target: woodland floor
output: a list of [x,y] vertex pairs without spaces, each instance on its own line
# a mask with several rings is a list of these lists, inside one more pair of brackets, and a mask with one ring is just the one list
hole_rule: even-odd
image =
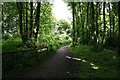
[[68,47],[69,46],[66,46],[62,47],[59,49],[58,50],[52,57],[47,60],[44,61],[37,66],[22,74],[16,77],[19,78],[73,78],[72,76],[75,70],[79,68],[80,70],[80,65],[74,61],[70,59],[66,59],[66,56],[71,56],[73,55],[69,52]]

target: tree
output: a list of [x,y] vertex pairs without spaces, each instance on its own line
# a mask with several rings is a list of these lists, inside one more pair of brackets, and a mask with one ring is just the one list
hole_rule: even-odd
[[99,43],[98,40],[99,40],[98,33],[98,5],[99,3],[97,1],[96,8],[96,33],[97,41],[97,45],[96,46],[98,50],[98,48]]
[[24,37],[23,32],[22,19],[22,2],[18,3],[20,2],[16,2],[17,4],[18,9],[19,13],[19,20],[20,28],[20,32],[22,39],[23,43],[24,41]]
[[88,20],[89,16],[89,3],[88,1],[87,8],[87,20],[86,31],[86,35],[87,39],[86,37],[87,41],[86,40],[87,43],[86,44],[88,45],[88,25],[89,23],[88,22],[89,18]]
[[103,51],[103,47],[105,40],[106,27],[105,16],[105,3],[107,2],[104,2],[103,5],[103,15],[104,25],[104,29],[102,41],[102,47],[101,47]]
[[96,34],[96,27],[94,25],[94,4],[95,3],[91,2],[92,14],[92,25],[94,33],[94,47],[96,47],[96,41],[97,43]]
[[75,40],[75,27],[74,14],[74,2],[72,2],[72,9],[73,21],[73,47],[75,46],[75,42],[74,44]]
[[[79,1],[79,12],[80,18],[79,16],[80,21],[79,19],[80,22],[80,26],[78,27],[81,27],[82,19],[82,18],[81,14],[82,16],[81,11],[81,6]],[[81,29],[79,29],[79,30],[80,30]],[[79,32],[79,34],[80,34],[80,33]],[[79,42],[80,44],[80,41]]]
[[108,6],[109,4],[109,13],[110,25],[110,40],[111,38],[111,12],[110,5],[111,7],[110,3],[111,4],[109,1]]
[[26,40],[28,40],[28,3],[26,1],[26,34],[25,32],[26,36]]
[[37,42],[37,37],[39,29],[39,25],[40,27],[39,23],[40,11],[41,2],[38,2],[37,11],[35,23],[35,39]]
[[30,9],[31,7],[30,12],[30,25],[29,34],[29,38],[31,38],[32,34],[33,22],[33,2],[30,2]]
[[119,15],[118,13],[119,19],[118,17],[119,29],[119,34],[118,41],[119,39],[118,43],[119,41],[118,48],[118,53],[120,57],[120,0],[118,3],[118,9]]
[[84,28],[85,16],[83,12],[84,10],[83,6],[82,8],[81,11],[82,9],[81,21],[82,25],[81,23],[82,27],[82,43],[84,44],[85,43],[84,39],[85,41],[84,36]]
[[2,34],[4,34],[4,30],[3,23],[3,3],[2,5]]

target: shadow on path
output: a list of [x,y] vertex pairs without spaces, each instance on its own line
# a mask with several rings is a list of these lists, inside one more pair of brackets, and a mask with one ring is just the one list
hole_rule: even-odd
[[37,66],[30,70],[24,74],[18,77],[21,78],[72,78],[73,71],[78,68],[80,68],[79,64],[78,64],[74,61],[67,59],[66,60],[66,56],[71,56],[73,55],[69,52],[68,47],[69,46],[66,46],[62,47],[59,49],[58,50],[52,57],[45,61],[44,61]]

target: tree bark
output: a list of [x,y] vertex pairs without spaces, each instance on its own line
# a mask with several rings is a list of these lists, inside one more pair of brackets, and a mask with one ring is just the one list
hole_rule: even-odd
[[33,2],[30,2],[30,9],[31,7],[30,16],[30,24],[29,35],[30,40],[32,35],[33,22]]
[[114,38],[114,34],[115,22],[115,16],[113,14],[113,36]]
[[84,19],[85,17],[82,12],[82,19],[81,17],[82,25],[82,42],[84,45],[85,40],[84,42]]
[[118,53],[120,58],[120,2],[119,0],[118,7],[118,11],[119,15],[118,13],[119,18],[118,16],[119,29],[119,33],[118,40],[119,40],[118,43],[119,41],[118,48]]
[[27,6],[28,2],[26,2],[26,31],[25,36],[26,34],[26,40],[28,40],[28,4]]
[[4,30],[3,21],[3,3],[2,5],[2,36],[4,34]]
[[40,12],[40,8],[41,4],[42,3],[38,2],[37,11],[35,24],[35,31],[36,29],[35,36],[35,41],[37,41],[37,37],[39,29],[39,25],[40,27],[39,22]]
[[87,8],[87,19],[86,32],[86,38],[87,36],[86,41],[87,46],[88,44],[88,21],[89,9],[89,3],[88,1]]
[[102,41],[102,49],[103,51],[103,47],[105,40],[106,27],[105,16],[105,6],[106,2],[104,2],[103,5],[103,13],[104,25],[104,29]]
[[75,46],[74,41],[75,43],[75,28],[74,15],[74,2],[72,2],[72,7],[73,19],[73,48]]
[[97,41],[97,45],[96,46],[98,50],[99,41],[98,32],[98,5],[99,3],[97,1],[96,8],[96,33]]
[[[77,13],[76,15],[76,28],[77,26],[76,31],[77,32],[76,39],[76,43],[78,43],[79,31],[79,24],[78,26],[79,22],[79,18]],[[77,12],[77,11],[76,10],[76,12]]]
[[[81,8],[80,3],[79,1],[79,5],[80,17],[80,21],[79,19],[80,23],[80,28],[81,26],[81,19],[82,21],[81,17],[82,19],[81,14]],[[80,41],[79,42],[80,44]]]
[[22,39],[23,43],[24,42],[24,38],[22,25],[22,3],[20,2],[16,2],[17,4],[18,9],[19,13],[19,20],[20,28],[20,32]]
[[111,12],[110,5],[110,1],[109,3],[109,13],[110,25],[110,40],[111,38]]
[[91,5],[92,11],[92,25],[94,33],[94,47],[96,47],[97,38],[96,37],[96,27],[94,25],[94,3],[92,1]]

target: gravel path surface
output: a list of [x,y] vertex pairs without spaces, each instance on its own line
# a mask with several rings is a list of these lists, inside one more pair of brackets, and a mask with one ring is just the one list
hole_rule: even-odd
[[37,66],[28,71],[23,74],[24,75],[19,76],[19,78],[73,78],[72,75],[75,69],[80,68],[80,65],[74,61],[69,59],[66,59],[66,56],[71,56],[73,55],[69,52],[68,47],[69,46],[65,46],[63,47],[62,47],[59,49],[58,50],[52,57],[45,61],[44,61]]

